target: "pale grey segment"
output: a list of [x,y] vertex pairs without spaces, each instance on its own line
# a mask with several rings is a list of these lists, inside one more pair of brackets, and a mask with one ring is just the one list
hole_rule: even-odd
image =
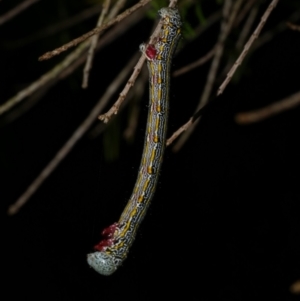
[[100,274],[109,276],[110,275],[115,272],[118,266],[116,265],[114,261],[114,257],[110,255],[103,252],[95,252],[87,255],[87,261],[90,266],[91,267]]

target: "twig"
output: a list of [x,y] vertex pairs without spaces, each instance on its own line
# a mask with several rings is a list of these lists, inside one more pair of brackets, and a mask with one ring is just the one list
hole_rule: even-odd
[[[93,36],[90,43],[90,47],[88,51],[88,54],[86,62],[83,73],[83,79],[82,88],[87,88],[88,86],[88,82],[90,71],[92,67],[92,63],[95,51],[97,44],[98,39],[100,34],[96,34],[98,35]],[[110,0],[105,0],[105,2],[103,4],[103,8],[97,23],[97,27],[101,26],[108,11],[108,9],[110,5]]]
[[6,22],[10,20],[33,4],[41,0],[25,0],[20,4],[15,7],[6,13],[4,15],[0,16],[0,25],[1,25]]
[[296,31],[300,31],[300,25],[296,25],[290,22],[287,22],[286,25],[291,29]]
[[86,132],[95,120],[100,111],[104,108],[107,103],[112,95],[114,94],[116,89],[118,89],[121,84],[125,80],[133,66],[136,60],[138,55],[136,53],[114,80],[110,84],[101,98],[86,118],[81,124],[58,152],[55,156],[47,165],[40,174],[31,184],[15,203],[8,208],[8,214],[12,215],[16,214],[41,185],[46,179],[55,169],[71,150],[77,142]]
[[300,105],[300,92],[298,92],[286,98],[263,108],[257,110],[246,112],[238,113],[235,117],[236,122],[240,124],[247,124],[261,121],[262,120],[269,118],[284,111],[291,109],[299,105]]
[[25,45],[33,42],[39,39],[48,37],[56,33],[71,27],[79,23],[81,23],[85,20],[99,13],[102,9],[102,5],[98,4],[81,11],[77,14],[73,16],[46,27],[38,30],[37,32],[15,41],[16,40],[6,42],[9,47],[21,47]]
[[279,0],[273,0],[270,4],[269,6],[262,17],[260,22],[252,35],[244,47],[244,48],[241,54],[238,58],[229,72],[226,78],[222,84],[219,88],[217,94],[218,95],[222,94],[224,90],[230,81],[233,75],[238,67],[242,62],[249,50],[254,41],[257,39],[261,31],[269,16],[272,11],[276,6]]
[[190,118],[187,123],[186,123],[179,128],[178,130],[173,133],[171,137],[167,139],[166,145],[169,146],[179,135],[185,131],[191,126],[193,122],[193,118]]
[[110,20],[114,18],[124,6],[126,4],[126,0],[118,0],[111,9],[109,13],[108,14],[108,15],[107,19]]
[[110,27],[116,23],[121,21],[128,16],[141,7],[144,6],[152,0],[141,0],[140,2],[125,11],[103,25],[99,27],[97,27],[78,38],[77,38],[66,44],[52,51],[46,53],[39,57],[39,61],[47,60],[69,49],[70,48],[75,46],[84,41],[92,36],[101,32]]
[[[215,54],[208,74],[206,83],[198,105],[195,111],[196,112],[207,104],[209,98],[214,84],[217,72],[223,52],[224,48],[225,41],[229,34],[243,0],[234,1],[236,2],[231,5],[231,2],[228,0],[224,2],[223,13],[223,19],[221,25],[221,29],[216,46]],[[188,139],[192,133],[196,126],[199,121],[199,119],[193,122],[186,122],[185,132],[180,138],[175,145],[172,150],[175,152],[179,151]]]
[[235,21],[234,26],[235,27],[237,27],[244,18],[251,8],[255,3],[258,0],[248,0],[245,5],[241,10]]
[[[221,17],[221,13],[222,12],[218,11],[213,13],[208,17],[207,18],[205,24],[200,25],[194,29],[194,33],[192,36],[181,41],[181,48],[176,51],[176,55],[184,49],[185,44],[189,43],[197,38],[207,30],[218,21]],[[172,76],[176,77],[188,72],[194,69],[195,68],[200,66],[207,62],[213,55],[215,50],[215,47],[213,47],[212,50],[194,62],[177,70],[173,72]]]
[[[136,131],[138,126],[138,122],[139,118],[138,118],[140,111],[140,105],[137,101],[133,101],[133,106],[131,110],[130,115],[128,119],[128,124],[125,130],[124,129],[123,135],[124,139],[128,141],[132,140],[133,137]],[[145,90],[145,85],[148,84],[148,74],[146,68],[143,68],[138,79],[135,84],[134,95],[134,100],[141,100]],[[133,92],[133,90],[130,91]]]
[[[124,100],[130,89],[134,84],[137,77],[138,76],[145,61],[145,55],[141,53],[141,56],[135,67],[133,72],[129,79],[124,88],[119,95],[119,97],[117,100],[109,110],[109,111],[104,114],[100,115],[101,116],[97,117],[105,123],[107,123],[114,114],[117,114],[120,106]],[[156,28],[151,36],[149,40],[149,44],[153,44],[154,41],[159,37],[161,28],[164,21],[160,20]],[[175,6],[177,1],[173,0],[174,1],[171,0],[169,6],[169,7],[173,7]]]
[[70,54],[60,63],[40,77],[39,79],[34,82],[26,88],[19,92],[14,96],[0,106],[0,115],[7,111],[17,104],[25,98],[35,92],[44,85],[51,80],[56,78],[62,71],[64,69],[68,67],[72,62],[76,60],[81,53],[85,51],[88,46],[88,43],[84,43]]
[[[142,68],[142,71],[136,82],[134,86],[134,89],[130,91],[123,105],[123,106],[120,107],[120,111],[121,111],[125,108],[125,104],[129,104],[131,100],[137,99],[137,100],[141,99],[141,97],[145,90],[145,81],[147,81],[148,77],[148,75],[146,71],[146,68]],[[107,126],[108,125],[102,122],[98,122],[93,129],[89,132],[88,137],[88,138],[93,139],[94,139],[101,134],[106,128]],[[137,122],[139,118],[134,118],[131,113],[131,116],[128,118],[130,125],[127,126],[131,128],[131,122]],[[125,133],[127,129],[124,131],[124,135],[125,139],[129,139],[129,138]],[[137,111],[139,110],[134,110]]]
[[[0,115],[12,108],[27,97],[33,94],[39,89],[51,81],[56,81],[60,79],[64,78],[73,72],[79,66],[84,63],[86,56],[85,52],[89,45],[89,41],[84,42],[77,48],[67,56],[64,60],[42,76],[37,80],[8,100],[0,106]],[[108,44],[127,29],[138,22],[143,16],[139,14],[134,14],[129,18],[123,21],[122,24],[119,24],[110,31],[98,42],[97,49],[98,50]]]
[[214,46],[207,54],[206,54],[194,62],[183,67],[173,72],[173,76],[176,77],[184,74],[202,65],[212,58],[215,53],[216,49]]
[[[242,49],[243,45],[244,45],[246,40],[249,35],[250,30],[257,15],[258,11],[258,6],[254,6],[256,7],[253,7],[248,16],[247,20],[246,20],[242,29],[239,34],[235,47],[239,54]],[[235,61],[236,57],[235,59],[234,57],[229,59],[219,76],[218,82],[223,82],[220,80],[224,78],[224,77],[228,72]]]
[[236,44],[236,49],[240,51],[245,42],[250,32],[250,30],[254,22],[258,12],[258,7],[256,6],[252,8],[240,33]]
[[298,294],[299,296],[300,292],[300,280],[298,280],[294,282],[290,287],[290,292],[294,294]]
[[[278,2],[278,0],[273,0],[269,6],[261,19],[261,21],[249,40],[245,46],[243,51],[244,53],[242,58],[241,58],[242,54],[240,56],[237,60],[241,59],[241,60],[240,63],[241,63],[247,53],[253,42],[252,40],[251,42],[251,37],[254,41],[255,37],[255,33],[256,34],[258,35],[269,15]],[[197,122],[196,119],[198,118],[193,118],[193,122],[192,122],[191,126],[189,122],[188,122],[183,126],[176,131],[169,140],[170,139],[175,135],[176,137],[182,132],[181,128],[185,128],[186,124],[188,130],[190,126],[191,127],[195,125],[193,124]],[[223,88],[222,93],[230,80],[224,85],[225,81],[229,79],[226,78],[224,82],[221,86],[219,89],[222,87]],[[177,147],[174,151],[177,151],[185,141],[183,141],[183,143]],[[264,41],[269,38],[269,36],[264,39]],[[296,19],[298,15],[296,13],[295,17]],[[231,78],[233,76],[234,72],[231,74]],[[198,112],[193,116],[198,115],[199,109]],[[246,46],[247,46],[247,50],[245,51]],[[238,68],[236,67],[234,71]],[[282,26],[279,28],[282,29]],[[216,94],[219,95],[220,93]],[[237,63],[238,62],[234,63],[237,64]],[[179,133],[178,135],[176,134]],[[173,138],[172,141],[174,140]]]
[[[288,28],[286,24],[286,21],[281,21],[283,22],[278,23],[275,27],[268,31],[264,32],[256,42],[257,43],[254,43],[250,49],[250,52],[254,52],[255,51],[259,48],[263,46],[265,44],[271,41],[274,37]],[[287,18],[285,19],[288,19],[293,22],[298,22],[300,18],[300,11],[296,11],[293,13]]]

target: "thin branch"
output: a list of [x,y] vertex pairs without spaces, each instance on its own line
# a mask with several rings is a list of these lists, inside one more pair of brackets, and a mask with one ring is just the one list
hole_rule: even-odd
[[[73,72],[79,66],[85,62],[86,56],[85,52],[89,45],[89,40],[83,43],[66,57],[63,61],[50,70],[43,75],[37,80],[21,91],[19,92],[0,106],[0,115],[4,113],[9,110],[42,87],[50,82],[54,82],[64,78]],[[97,51],[106,45],[114,40],[118,36],[124,33],[128,29],[139,21],[143,16],[143,14],[133,14],[131,17],[118,24],[104,36],[98,43],[97,47]]]
[[290,291],[291,293],[299,295],[300,293],[300,279],[296,281],[290,286]]
[[218,95],[222,94],[224,90],[230,81],[235,72],[238,67],[242,62],[248,52],[250,48],[253,43],[258,37],[269,16],[272,11],[276,6],[279,0],[273,0],[263,15],[259,24],[250,38],[244,47],[244,48],[241,54],[238,58],[229,72],[226,78],[222,84],[219,88],[217,94]]
[[8,214],[13,215],[17,213],[26,203],[29,199],[37,190],[41,185],[67,155],[71,150],[74,146],[82,137],[96,119],[99,113],[106,105],[109,100],[122,83],[125,80],[137,59],[138,54],[135,54],[123,69],[114,80],[110,84],[101,98],[86,118],[81,124],[58,152],[55,156],[47,165],[42,171],[39,175],[31,184],[15,203],[8,208]]
[[254,22],[258,12],[258,7],[256,6],[252,8],[240,33],[236,44],[236,49],[240,51],[245,42],[250,32],[250,30]]
[[[88,87],[88,83],[90,71],[92,67],[92,64],[94,55],[98,40],[100,34],[96,34],[98,35],[93,36],[90,43],[90,47],[88,53],[87,60],[84,68],[83,75],[83,79],[82,88],[86,88]],[[108,9],[110,5],[110,0],[105,0],[105,2],[103,4],[103,8],[101,13],[97,22],[97,27],[101,26],[108,11]]]
[[[243,0],[234,1],[236,2],[231,5],[231,2],[228,0],[224,2],[223,13],[223,19],[221,25],[221,29],[216,47],[215,55],[210,68],[205,86],[198,105],[195,111],[196,112],[202,108],[206,105],[209,99],[215,80],[224,48],[226,39],[227,39]],[[180,138],[175,145],[172,150],[175,152],[179,151],[188,139],[194,130],[196,126],[199,121],[199,119],[193,123],[188,121],[185,128],[185,132]]]
[[201,57],[197,60],[192,63],[185,66],[173,72],[173,76],[176,77],[184,74],[187,73],[196,68],[199,67],[211,59],[215,53],[216,49],[216,47],[213,47],[208,53]]
[[143,68],[138,79],[135,84],[135,89],[130,91],[133,92],[131,98],[134,94],[134,99],[132,109],[131,107],[130,115],[128,119],[128,123],[126,128],[123,133],[123,135],[124,139],[128,141],[132,140],[133,137],[136,132],[138,126],[138,122],[139,118],[138,118],[140,111],[140,104],[137,100],[141,100],[144,93],[146,84],[148,84],[148,75],[147,68]]
[[111,9],[108,15],[107,19],[110,20],[114,18],[124,6],[126,4],[126,0],[118,0]]
[[141,0],[140,2],[125,11],[103,25],[99,27],[97,27],[78,38],[77,38],[66,44],[52,51],[46,53],[39,57],[39,61],[47,60],[69,49],[70,48],[75,46],[84,41],[92,36],[101,32],[110,27],[116,23],[121,21],[128,16],[141,7],[144,6],[152,0]]
[[293,108],[300,105],[300,92],[298,92],[284,99],[274,103],[270,105],[260,109],[252,111],[239,113],[235,116],[235,119],[238,124],[247,124],[251,123],[258,122],[271,117],[285,111]]
[[[242,49],[243,45],[244,45],[246,40],[249,35],[251,29],[257,15],[258,11],[258,6],[254,6],[250,12],[246,21],[245,22],[243,27],[239,34],[235,47],[235,48],[239,54]],[[226,74],[227,74],[234,62],[235,62],[236,58],[232,57],[228,61],[222,71],[218,77],[218,82],[222,82],[221,79],[223,79]]]
[[289,28],[296,31],[300,31],[300,25],[296,25],[290,22],[288,22],[286,23]]
[[[278,1],[279,0],[273,0],[262,17],[261,21],[254,32],[245,46],[243,51],[234,65],[237,65],[233,73],[232,71],[233,67],[231,70],[231,75],[230,79],[226,78],[224,82],[220,87],[219,90],[222,87],[221,93],[216,94],[218,95],[221,94],[230,80],[238,66],[241,63],[248,51],[253,42],[259,34],[262,28],[270,14],[273,9],[277,5]],[[169,138],[171,142],[169,144],[174,140],[177,136],[185,130],[185,134],[187,134],[186,128],[187,129],[191,128],[189,127],[194,127],[194,125],[197,121],[199,114],[198,114],[201,109],[200,109],[193,115],[198,117],[196,118],[192,117],[192,124],[190,121],[191,119],[184,125],[181,127]],[[179,147],[175,147],[174,151],[176,151],[182,146],[186,139],[182,141],[183,142],[177,146]],[[299,14],[296,14],[293,18],[297,18]],[[237,64],[238,60],[240,60],[239,64]],[[173,136],[175,136],[175,137],[173,140]],[[282,29],[282,25],[280,28]],[[247,50],[244,49],[246,48]],[[183,128],[184,130],[181,129]]]
[[[220,10],[213,13],[209,16],[207,18],[205,24],[201,24],[197,27],[194,29],[194,33],[192,36],[181,41],[181,45],[180,49],[177,50],[176,53],[177,54],[183,50],[185,45],[186,44],[191,42],[200,36],[219,20],[221,17],[221,12]],[[213,47],[212,50],[194,62],[179,69],[173,72],[172,76],[176,77],[193,70],[193,69],[202,65],[208,61],[214,55],[215,47]]]
[[[254,43],[250,49],[250,52],[254,52],[255,51],[259,48],[263,46],[265,44],[271,41],[275,36],[284,31],[288,28],[286,24],[286,21],[281,21],[283,22],[278,23],[275,27],[268,31],[264,32],[256,42],[257,43]],[[285,19],[289,19],[292,22],[298,22],[300,18],[300,11],[295,11],[287,18]]]
[[[145,55],[141,53],[141,56],[135,67],[133,72],[129,79],[124,88],[119,95],[119,97],[117,100],[109,110],[109,111],[104,114],[100,115],[101,116],[97,117],[105,123],[107,123],[113,115],[117,114],[120,106],[124,100],[130,89],[134,84],[137,77],[138,76],[145,61]],[[153,44],[155,40],[159,37],[162,25],[163,25],[163,20],[160,20],[156,28],[151,36],[149,40],[149,44]],[[173,7],[175,6],[177,1],[173,0],[174,1],[171,0],[169,6],[169,7]]]
[[194,30],[195,34],[190,38],[189,37],[188,41],[192,41],[193,40],[197,37],[197,38],[221,19],[222,15],[221,9],[209,15],[211,16],[207,17],[205,24],[199,24]]
[[1,25],[6,22],[10,20],[19,14],[32,5],[41,0],[25,0],[20,4],[15,7],[6,13],[4,15],[0,16],[0,25]]
[[[120,108],[120,113],[126,106],[131,101],[135,99],[140,101],[141,97],[145,90],[145,82],[147,82],[148,76],[147,72],[143,72],[147,69],[142,67],[142,71],[136,82],[134,86],[134,89],[131,89],[125,101],[121,107]],[[106,124],[102,122],[98,122],[92,130],[89,133],[87,138],[94,139],[101,134],[107,128],[107,124]],[[131,115],[128,119],[130,124],[138,121],[138,118],[133,117],[132,114]],[[125,129],[124,134],[125,139],[129,139],[125,134],[126,130]]]
[[46,27],[41,29],[34,33],[18,40],[13,40],[5,43],[11,48],[14,47],[22,47],[27,44],[31,43],[42,38],[45,38],[54,34],[60,32],[86,20],[99,13],[102,9],[102,5],[97,4],[84,10],[73,16]]
[[137,63],[134,68],[134,70],[122,91],[119,95],[119,97],[117,100],[109,110],[109,111],[97,117],[105,123],[107,123],[114,114],[117,114],[120,106],[124,100],[130,89],[134,84],[136,79],[140,72],[142,67],[145,60],[145,59],[144,55],[142,55]]
[[183,125],[177,130],[173,133],[171,137],[167,139],[166,145],[168,146],[173,143],[174,140],[180,135],[184,132],[191,126],[193,122],[193,118],[190,118],[187,123],[186,123]]
[[7,111],[17,104],[25,98],[35,92],[43,86],[48,82],[55,78],[66,68],[74,61],[78,58],[79,55],[85,51],[88,46],[88,43],[84,43],[64,59],[64,60],[49,71],[42,75],[41,77],[26,88],[19,92],[14,96],[0,106],[0,115]]
[[257,0],[248,0],[245,5],[241,10],[239,14],[236,19],[234,26],[235,27],[239,25],[241,21],[245,18],[246,15],[254,4],[255,4]]

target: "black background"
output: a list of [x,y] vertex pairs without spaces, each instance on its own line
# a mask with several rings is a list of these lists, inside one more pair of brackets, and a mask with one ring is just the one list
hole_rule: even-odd
[[[152,26],[150,20],[145,20],[116,42],[97,54],[91,76],[90,89],[81,91],[81,68],[65,80],[59,82],[28,112],[10,123],[2,121],[0,131],[1,202],[2,238],[2,291],[7,301],[18,298],[36,300],[118,300],[143,300],[172,299],[177,296],[185,300],[254,300],[258,299],[281,300],[297,300],[289,291],[290,285],[300,277],[299,168],[299,108],[285,112],[268,120],[250,126],[239,126],[234,121],[234,115],[238,112],[261,107],[299,91],[300,32],[286,30],[250,56],[238,83],[231,83],[205,114],[196,130],[181,151],[177,153],[167,150],[156,194],[127,260],[113,276],[105,277],[97,274],[86,264],[86,255],[100,239],[101,230],[117,220],[129,197],[135,181],[143,144],[148,90],[145,91],[138,132],[132,145],[121,139],[120,154],[117,160],[108,163],[103,153],[103,141],[101,136],[95,139],[84,136],[67,157],[18,214],[12,217],[6,215],[7,208],[19,197],[83,120],[103,93],[110,82],[142,41],[147,39]],[[38,40],[22,47],[10,46],[8,42],[16,41],[59,20],[70,17],[90,5],[83,1],[41,1],[13,20],[1,26],[1,50],[0,71],[1,103],[23,89],[62,59],[58,57],[43,63],[37,61],[38,56],[85,32],[94,26],[97,17],[51,37]],[[209,64],[172,80],[169,134],[173,132],[191,116],[203,88]],[[206,53],[216,42],[219,23],[208,32],[179,52],[174,61],[174,70],[181,67]],[[280,1],[262,32],[269,30],[281,21],[288,20],[294,1]],[[14,1],[0,1],[0,14],[15,6]],[[216,3],[205,5],[204,10],[207,16],[219,7]],[[265,1],[259,11],[256,24],[270,1]],[[126,126],[126,110],[120,120],[122,128]]]

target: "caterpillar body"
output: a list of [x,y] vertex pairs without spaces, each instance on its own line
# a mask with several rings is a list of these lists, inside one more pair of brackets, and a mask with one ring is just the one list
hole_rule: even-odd
[[154,45],[149,45],[141,44],[140,49],[146,56],[149,73],[149,107],[145,138],[143,153],[137,179],[131,196],[118,222],[111,225],[102,232],[103,240],[95,246],[96,252],[89,254],[87,260],[89,265],[102,275],[110,275],[115,272],[125,259],[134,240],[139,226],[144,217],[155,191],[165,148],[169,101],[170,67],[173,55],[181,35],[181,19],[177,8],[161,8],[158,12],[163,21],[163,25],[161,33],[157,41]]

